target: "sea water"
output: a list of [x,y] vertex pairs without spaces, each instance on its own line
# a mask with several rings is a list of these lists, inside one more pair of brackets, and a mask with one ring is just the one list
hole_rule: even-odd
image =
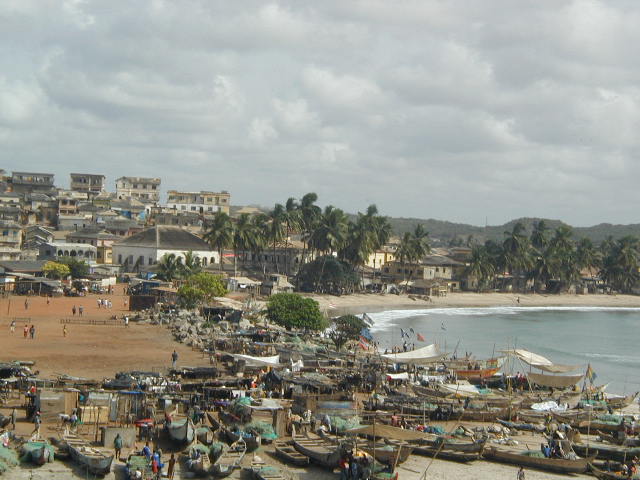
[[[594,383],[598,385],[609,383],[607,391],[612,393],[627,394],[640,389],[640,308],[574,307],[508,307],[485,308],[439,308],[416,310],[396,310],[368,314],[374,322],[371,332],[382,349],[401,346],[405,340],[416,348],[433,343],[438,343],[442,350],[461,356],[470,351],[476,358],[488,358],[494,355],[500,355],[500,350],[520,348],[545,356],[555,363],[581,366],[575,373],[585,372],[587,365],[591,365],[597,376]],[[529,367],[514,361],[505,366],[511,373],[528,371]],[[425,337],[425,342],[417,341],[417,333]],[[401,328],[410,335],[401,339]]]

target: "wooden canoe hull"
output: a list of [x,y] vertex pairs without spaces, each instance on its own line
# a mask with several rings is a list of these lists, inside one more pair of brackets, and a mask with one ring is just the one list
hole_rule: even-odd
[[277,442],[276,440],[275,444],[275,454],[281,459],[287,463],[297,466],[301,467],[309,465],[309,457],[303,455],[296,451],[294,447],[283,442]]
[[242,461],[246,453],[246,445],[241,440],[233,444],[217,458],[209,470],[211,474],[219,478],[222,478],[230,475],[235,469],[239,468]]
[[404,463],[409,457],[413,450],[413,446],[399,445],[390,450],[378,447],[374,448],[371,446],[362,446],[358,445],[358,448],[364,451],[375,458],[378,461],[390,465],[398,465]]
[[333,469],[337,467],[343,452],[339,445],[332,445],[322,441],[321,439],[317,440],[307,440],[294,438],[293,443],[294,448],[301,454],[306,456],[312,461],[326,468]]
[[438,449],[437,447],[421,446],[415,446],[413,452],[415,454],[431,457],[435,457],[439,459],[464,463],[472,462],[480,458],[478,453],[469,453],[454,451],[447,449]]
[[578,474],[586,472],[590,463],[595,459],[595,455],[588,458],[582,458],[575,460],[570,460],[554,458],[546,458],[532,457],[515,452],[498,449],[494,447],[489,447],[484,450],[482,456],[486,459],[496,461],[502,463],[507,463],[525,467],[565,474],[572,473]]
[[69,436],[65,435],[63,438],[68,446],[70,457],[77,463],[86,468],[88,471],[97,475],[107,475],[111,470],[114,455],[106,455],[90,447],[89,443],[77,436]]
[[184,443],[188,444],[192,442],[195,438],[195,428],[192,421],[188,419],[173,421],[171,424],[167,425],[167,430],[171,439],[177,443]]

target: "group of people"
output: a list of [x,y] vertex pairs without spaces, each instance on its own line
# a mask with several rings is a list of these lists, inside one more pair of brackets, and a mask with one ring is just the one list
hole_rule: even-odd
[[111,300],[103,299],[104,298],[99,298],[98,300],[97,298],[97,303],[98,309],[104,308],[106,309],[110,309],[112,308],[112,304]]
[[[146,442],[144,447],[139,451],[135,443],[133,447],[134,454],[145,457],[151,469],[154,478],[158,480],[162,479],[162,470],[165,465],[162,461],[162,451],[159,447],[154,450],[150,447],[149,442]],[[166,478],[173,479],[175,470],[176,458],[174,453],[172,453],[167,463],[167,473]],[[120,460],[121,451],[123,446],[123,439],[118,433],[114,440],[115,457]],[[144,473],[137,468],[131,472],[131,477],[137,479],[143,479]]]
[[76,306],[74,304],[72,307],[72,315],[75,316],[77,311],[79,316],[82,316],[84,311],[84,307],[81,305],[79,305],[76,309]]
[[[23,335],[24,339],[35,339],[36,328],[33,324],[30,326],[26,323],[23,328]],[[15,332],[15,321],[11,321],[11,332]]]
[[369,480],[373,472],[373,458],[363,452],[358,452],[356,453],[350,452],[342,457],[339,462],[340,476],[340,480]]

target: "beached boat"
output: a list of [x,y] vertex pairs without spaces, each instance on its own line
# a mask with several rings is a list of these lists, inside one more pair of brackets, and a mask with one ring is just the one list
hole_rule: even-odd
[[617,472],[608,471],[597,468],[595,465],[591,464],[589,466],[591,472],[600,480],[621,480],[638,479],[638,476],[629,477],[628,475],[624,475],[621,471]]
[[500,419],[497,419],[497,422],[506,427],[510,429],[518,430],[522,431],[543,432],[546,428],[543,424],[537,423],[535,424],[531,423],[513,422]]
[[374,446],[371,441],[370,443],[362,445],[358,444],[358,448],[375,458],[379,462],[390,465],[398,465],[405,462],[409,457],[412,452],[414,447],[406,444],[385,444],[379,443]]
[[106,454],[101,451],[90,446],[89,442],[82,438],[72,433],[64,433],[63,440],[67,445],[71,458],[90,472],[99,475],[105,475],[111,471],[111,466],[114,458],[113,454]]
[[190,444],[195,438],[195,428],[193,422],[188,417],[183,419],[173,420],[166,427],[170,437],[175,443]]
[[470,381],[479,381],[491,377],[499,371],[499,367],[494,368],[468,369],[458,369],[454,370],[455,373],[458,379],[462,379]]
[[42,465],[49,462],[53,462],[55,458],[55,449],[48,441],[31,441],[23,444],[21,450],[24,459],[29,461],[34,464],[38,465]]
[[465,409],[458,420],[485,422],[494,422],[499,418],[510,418],[515,415],[518,409],[517,407],[508,407],[504,408],[471,409]]
[[480,457],[479,453],[469,453],[451,450],[446,448],[440,448],[423,445],[414,446],[413,454],[416,454],[431,457],[435,457],[439,459],[465,463],[471,462],[479,459]]
[[531,468],[565,474],[572,473],[583,473],[587,471],[589,463],[596,458],[595,454],[587,458],[576,458],[575,460],[560,458],[546,458],[536,451],[521,451],[498,448],[491,446],[484,449],[482,456],[486,459]]
[[339,445],[335,445],[313,434],[308,434],[304,435],[294,435],[293,440],[293,446],[298,452],[306,456],[312,461],[324,467],[332,469],[337,467],[340,459],[343,453],[343,448]]
[[620,462],[625,462],[637,456],[640,456],[640,447],[628,447],[618,446],[600,443],[588,445],[583,443],[574,443],[572,446],[573,450],[579,455],[596,454],[596,458],[603,459],[614,460]]
[[623,397],[619,397],[607,398],[606,403],[611,409],[616,410],[622,409],[632,404],[636,399],[640,393],[640,392],[635,392]]
[[249,468],[255,480],[289,480],[291,477],[291,471],[286,475],[282,470],[275,466],[267,464],[261,461],[254,460]]
[[449,436],[425,434],[425,438],[420,441],[420,444],[428,448],[440,448],[441,444],[443,449],[455,452],[474,454],[478,455],[484,448],[488,440],[488,437],[483,437],[479,439],[472,441],[463,440]]
[[219,478],[225,477],[231,474],[235,469],[240,468],[240,465],[246,453],[246,446],[243,440],[241,438],[222,453],[211,466],[210,473]]
[[130,455],[127,460],[125,470],[126,480],[151,480],[153,477],[152,467],[150,461],[143,455]]
[[591,420],[583,420],[578,423],[577,427],[582,433],[591,432],[601,431],[609,433],[614,433],[619,431],[621,427],[622,419],[620,423],[610,422],[605,421],[597,419]]
[[213,431],[214,432],[220,429],[221,425],[220,423],[216,418],[213,413],[209,412],[206,412],[206,416],[210,424],[212,432]]
[[293,446],[291,442],[287,442],[276,440],[274,443],[275,451],[275,455],[287,463],[297,466],[301,467],[305,466],[309,464],[309,457],[306,456],[298,452]]
[[201,476],[207,475],[211,465],[208,453],[208,448],[201,444],[195,443],[189,450],[189,454],[187,464],[188,469],[195,474]]
[[261,443],[261,437],[256,433],[252,433],[246,432],[239,430],[232,430],[228,428],[223,427],[222,431],[225,437],[229,443],[235,443],[242,438],[246,445],[246,449],[248,452],[252,452],[258,449]]

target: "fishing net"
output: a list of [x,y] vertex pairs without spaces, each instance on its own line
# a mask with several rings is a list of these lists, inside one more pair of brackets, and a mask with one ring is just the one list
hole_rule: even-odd
[[262,421],[255,421],[248,424],[243,428],[248,431],[255,430],[264,439],[269,440],[273,440],[278,438],[278,437],[274,430],[272,425],[266,422]]
[[445,432],[443,428],[439,426],[425,426],[424,428],[424,432],[427,433],[440,434],[444,434]]
[[13,450],[2,446],[0,449],[0,474],[6,471],[10,468],[18,465],[19,461],[17,453]]
[[209,453],[210,449],[208,446],[201,444],[198,443],[198,444],[193,445],[191,448],[199,451],[200,453],[207,454]]
[[348,430],[355,429],[361,427],[359,417],[355,416],[348,418],[343,418],[335,416],[329,416],[331,424],[335,429],[337,433],[343,433]]
[[270,475],[278,474],[280,473],[279,469],[275,468],[277,467],[269,466],[264,466],[260,468],[260,472],[266,474],[272,474]]
[[213,442],[209,450],[209,454],[211,458],[211,460],[215,460],[223,451],[225,444],[221,442]]
[[612,424],[620,424],[623,419],[623,417],[619,415],[607,414],[597,415],[597,419],[600,421]]
[[542,452],[540,451],[534,451],[530,450],[528,451],[524,451],[523,450],[522,455],[530,457],[539,458],[546,458]]

